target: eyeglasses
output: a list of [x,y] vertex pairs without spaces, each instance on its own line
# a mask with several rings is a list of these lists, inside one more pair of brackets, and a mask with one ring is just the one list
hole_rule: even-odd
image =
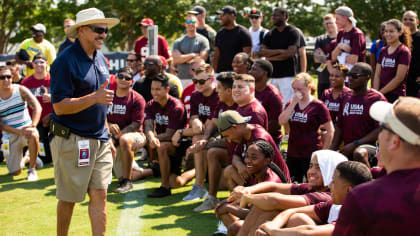
[[148,61],[149,62],[145,62],[144,65],[145,66],[151,66],[156,64],[156,63]]
[[13,77],[10,75],[0,75],[0,80],[5,80],[7,77],[7,79],[11,79]]
[[185,23],[188,24],[194,24],[197,22],[194,20],[186,20]]
[[117,75],[118,79],[123,79],[127,81],[131,81],[132,79],[132,77],[124,75],[120,73],[119,75],[118,73],[118,77]]
[[380,132],[384,130],[386,130],[392,133],[394,133],[394,131],[390,128],[387,127],[387,125],[386,127],[384,123],[380,122],[379,125],[379,130]]
[[90,25],[86,25],[84,26],[89,28],[94,32],[98,34],[103,34],[103,33],[107,34],[109,29],[107,28],[96,26]]
[[130,62],[134,62],[138,60],[134,59],[128,59],[125,61]]
[[259,19],[259,16],[251,16],[248,18],[253,19]]
[[356,79],[363,76],[368,76],[365,74],[352,73],[348,73],[348,76],[354,79]]
[[192,81],[194,84],[198,84],[197,83],[201,85],[205,84],[207,80],[211,79],[213,77],[210,77],[206,79],[199,79],[201,80],[197,79],[192,79]]
[[39,64],[43,64],[46,62],[42,60],[35,60],[37,61],[33,61],[33,63],[38,65]]
[[69,28],[74,25],[64,25],[64,28]]

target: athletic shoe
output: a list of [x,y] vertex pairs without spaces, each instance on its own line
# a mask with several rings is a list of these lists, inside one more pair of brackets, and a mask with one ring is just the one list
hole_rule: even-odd
[[194,211],[199,212],[205,211],[209,210],[214,209],[219,202],[219,201],[216,197],[209,195],[208,195],[204,202],[199,206],[194,209]]
[[38,176],[36,170],[33,168],[29,168],[28,170],[28,174],[27,181],[33,182],[31,181],[36,181],[38,180]]
[[227,234],[228,231],[227,228],[222,221],[219,221],[218,224],[217,232],[219,232]]
[[198,200],[207,196],[208,194],[207,190],[203,187],[198,186],[200,185],[193,184],[193,189],[181,200],[186,201],[193,201]]
[[129,191],[133,188],[131,180],[127,179],[123,179],[122,182],[121,182],[119,187],[114,190],[115,193],[125,193]]
[[156,189],[150,194],[146,195],[150,198],[159,198],[167,196],[170,196],[171,195],[171,191],[170,188],[166,188],[162,186]]
[[143,167],[142,169],[135,160],[133,160],[132,169],[134,170],[141,171],[139,172],[143,171]]
[[43,162],[39,157],[37,157],[36,162],[36,169],[40,169],[43,168],[44,163]]

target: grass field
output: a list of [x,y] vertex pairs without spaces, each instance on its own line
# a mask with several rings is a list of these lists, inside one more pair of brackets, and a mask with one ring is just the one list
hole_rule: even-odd
[[[150,199],[145,196],[161,183],[157,177],[134,182],[134,189],[126,194],[118,194],[111,192],[117,185],[115,178],[109,187],[108,194],[107,208],[108,216],[107,235],[149,235],[153,236],[160,235],[210,235],[216,230],[218,221],[211,210],[198,214],[192,210],[203,201],[187,202],[180,201],[191,189],[192,181],[186,186],[172,191],[172,196],[159,199]],[[56,208],[57,200],[55,196],[56,187],[54,183],[53,168],[51,164],[47,165],[42,169],[38,170],[39,182],[26,182],[26,168],[24,169],[25,173],[15,177],[7,175],[8,171],[4,161],[0,165],[0,235],[55,235],[56,229]],[[70,228],[70,235],[90,235],[91,233],[88,215],[88,196],[83,203],[76,204]],[[218,193],[219,198],[228,197],[228,191]]]

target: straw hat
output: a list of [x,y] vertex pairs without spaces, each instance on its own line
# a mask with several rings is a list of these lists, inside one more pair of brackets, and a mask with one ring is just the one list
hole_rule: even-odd
[[77,31],[78,27],[85,25],[101,23],[106,23],[109,29],[116,25],[120,22],[120,20],[115,18],[105,18],[104,13],[100,10],[96,8],[88,8],[90,9],[86,9],[79,11],[76,15],[76,24],[75,24],[68,29],[66,34],[70,37],[75,38],[77,37]]

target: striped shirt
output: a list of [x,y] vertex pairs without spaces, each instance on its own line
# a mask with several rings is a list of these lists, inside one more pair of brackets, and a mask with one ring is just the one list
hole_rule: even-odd
[[[19,87],[20,85],[16,84],[12,84],[13,91],[12,96],[7,99],[0,99],[0,118],[3,123],[10,126],[19,129],[31,125],[32,121],[28,111],[27,104],[21,97]],[[3,138],[8,138],[12,135],[6,132],[3,132]]]

